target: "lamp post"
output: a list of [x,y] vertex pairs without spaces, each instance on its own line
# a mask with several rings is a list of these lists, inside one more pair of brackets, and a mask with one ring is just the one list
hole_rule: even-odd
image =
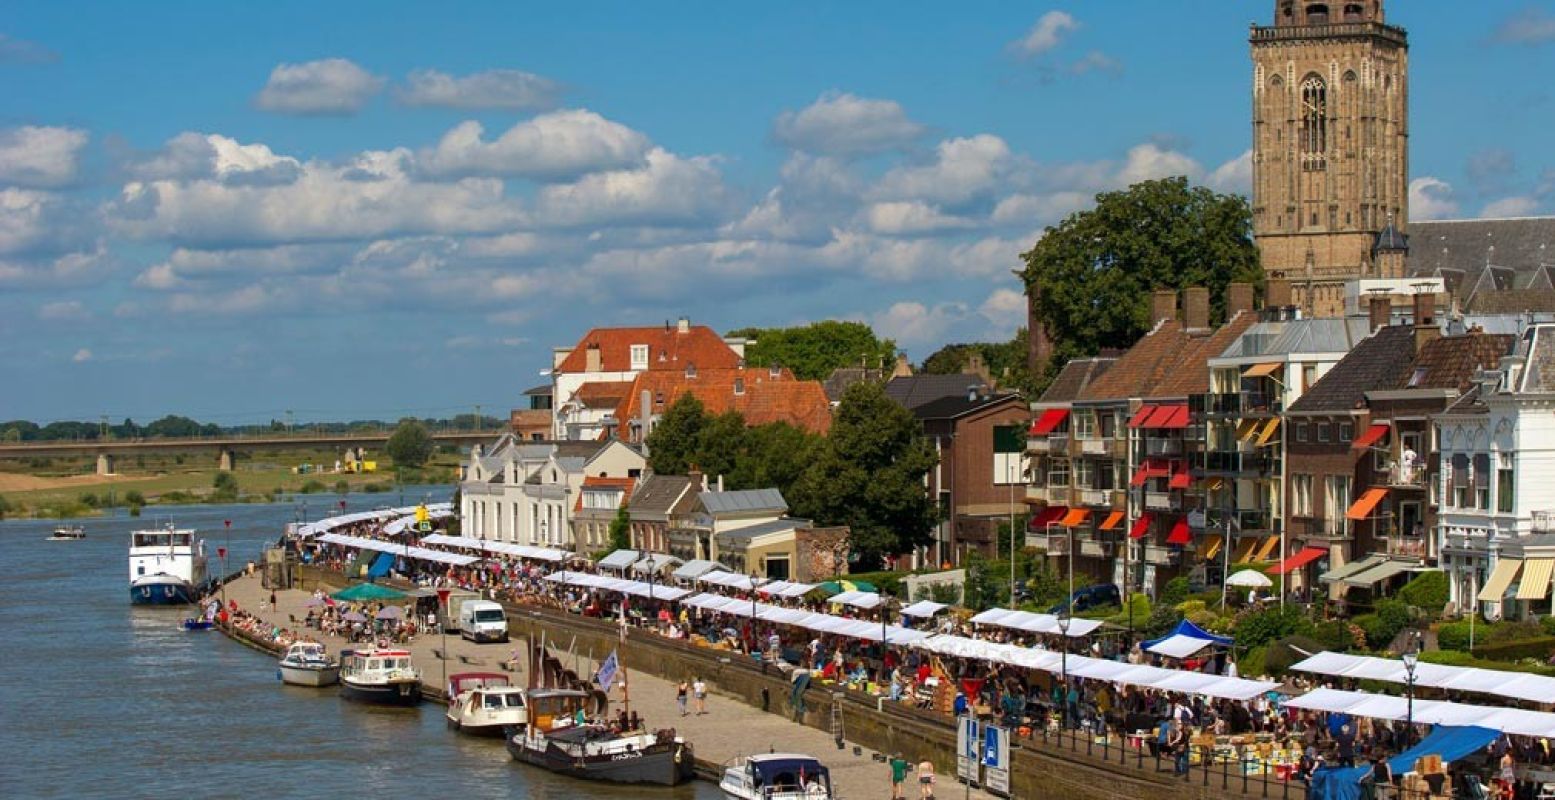
[[1403,653],[1402,658],[1406,672],[1406,687],[1407,695],[1405,740],[1404,749],[1408,749],[1412,744],[1414,736],[1413,721],[1413,710],[1414,686],[1418,661],[1418,653],[1412,644],[1410,651]]
[[222,604],[225,609],[226,603],[225,586],[230,575],[230,572],[227,554],[230,552],[230,533],[232,522],[229,518],[224,521],[224,545],[220,550],[219,554],[222,560]]
[[1064,615],[1059,619],[1058,624],[1061,636],[1061,713],[1062,727],[1066,729],[1069,727],[1069,715],[1067,665],[1068,635],[1072,619],[1070,615],[1071,610],[1066,602]]
[[440,660],[442,664],[442,684],[445,692],[448,686],[447,673],[447,663],[448,655],[446,642],[448,603],[450,591],[447,587],[437,589],[437,594],[441,611],[438,619],[441,636]]
[[1014,464],[1007,464],[1007,480],[1009,487],[1009,501],[1010,571],[1010,607],[1013,611],[1017,606],[1016,595],[1016,525],[1015,502],[1015,474]]

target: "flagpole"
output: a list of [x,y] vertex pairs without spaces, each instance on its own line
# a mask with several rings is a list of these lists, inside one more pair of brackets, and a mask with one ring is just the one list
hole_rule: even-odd
[[621,680],[623,700],[623,709],[626,713],[627,719],[631,716],[628,675],[625,660],[627,630],[625,608],[625,600],[623,597],[622,613],[620,621],[620,643],[618,648],[617,665]]

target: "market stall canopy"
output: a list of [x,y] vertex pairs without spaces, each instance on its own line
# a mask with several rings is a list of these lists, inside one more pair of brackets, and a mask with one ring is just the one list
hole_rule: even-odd
[[[1463,692],[1471,692],[1544,703],[1555,701],[1555,677],[1480,668],[1443,665],[1418,662],[1413,683],[1417,686]],[[1324,651],[1295,664],[1290,668],[1295,671],[1400,684],[1408,683],[1408,672],[1402,660]]]
[[[1429,755],[1439,756],[1444,763],[1456,761],[1483,749],[1501,735],[1498,731],[1478,726],[1457,726],[1439,725],[1424,739],[1413,747],[1390,759],[1388,763],[1393,775],[1401,775],[1414,770],[1418,758]],[[1360,797],[1360,782],[1373,768],[1364,765],[1359,767],[1322,770],[1312,778],[1312,797],[1330,800],[1355,800]]]
[[624,594],[651,599],[674,601],[692,593],[687,589],[660,584],[571,571],[562,571],[546,576],[545,580],[571,586],[619,592]]
[[828,598],[827,603],[841,604],[863,609],[872,609],[878,607],[882,601],[879,595],[871,592],[853,591],[846,591]]
[[638,551],[629,549],[621,549],[613,552],[598,561],[596,566],[601,569],[610,569],[623,570],[629,567],[639,559],[640,555]]
[[672,573],[671,577],[677,580],[689,581],[697,579],[711,572],[718,571],[729,572],[727,567],[714,561],[698,559],[694,559],[686,562]]
[[[413,526],[416,521],[416,511],[412,513],[393,519],[384,525],[382,533],[392,536],[400,535]],[[439,503],[426,506],[428,516],[430,520],[435,520],[451,518],[455,515],[451,503]]]
[[919,601],[900,610],[902,614],[908,616],[922,618],[927,618],[932,617],[949,606],[945,604],[926,600]]
[[846,591],[877,592],[877,587],[866,581],[858,581],[841,579],[828,581],[818,584],[817,588],[824,592],[829,596],[839,594]]
[[1182,619],[1166,636],[1142,642],[1141,646],[1144,650],[1175,658],[1184,658],[1208,646],[1230,647],[1235,643],[1233,638],[1209,633],[1187,619]]
[[476,557],[439,551],[382,540],[329,533],[318,537],[319,542],[389,554],[396,556],[434,562],[455,566],[465,566],[482,560]]
[[697,580],[707,583],[742,590],[750,590],[760,584],[749,576],[728,571],[713,571],[703,575]]
[[[1058,616],[1051,614],[1040,614],[1018,610],[1000,609],[989,609],[970,618],[974,624],[989,625],[1032,633],[1059,635],[1065,634]],[[1102,626],[1101,621],[1076,618],[1069,618],[1067,636],[1071,638],[1080,638],[1088,635]]]
[[645,575],[651,572],[656,574],[666,566],[678,566],[682,564],[682,560],[672,555],[657,553],[646,553],[631,565],[630,572],[636,575]]
[[758,593],[770,596],[790,599],[804,596],[816,588],[815,584],[798,583],[780,580],[757,587]]
[[[1555,736],[1555,713],[1439,701],[1414,699],[1412,717],[1416,724],[1445,725],[1475,725],[1508,734],[1541,737]],[[1400,720],[1408,718],[1411,713],[1406,698],[1324,688],[1319,688],[1305,695],[1285,701],[1284,707],[1347,714],[1377,719]]]
[[406,597],[405,593],[392,588],[370,583],[361,583],[347,588],[330,595],[334,600],[346,602],[361,602],[375,600],[400,600]]
[[560,562],[573,555],[566,551],[553,548],[530,546],[507,542],[469,537],[434,534],[420,540],[425,545],[481,551],[485,556],[493,553],[526,559],[550,562]]

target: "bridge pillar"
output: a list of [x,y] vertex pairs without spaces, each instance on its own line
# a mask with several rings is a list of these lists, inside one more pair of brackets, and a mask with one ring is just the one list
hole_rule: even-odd
[[100,453],[97,455],[96,472],[99,475],[112,475],[116,473],[114,469],[115,463],[114,456],[107,453]]
[[235,468],[236,454],[234,450],[224,448],[220,451],[219,458],[219,470],[224,471],[231,471]]

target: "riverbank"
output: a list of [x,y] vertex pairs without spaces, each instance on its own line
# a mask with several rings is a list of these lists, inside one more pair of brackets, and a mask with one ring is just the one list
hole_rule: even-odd
[[[776,749],[811,753],[827,764],[842,798],[889,797],[888,765],[874,759],[875,750],[848,739],[840,751],[829,733],[753,707],[725,690],[711,670],[701,675],[712,686],[706,715],[679,716],[675,702],[675,682],[658,674],[667,665],[633,640],[626,649],[632,707],[652,727],[673,727],[693,745],[701,776],[711,778],[722,772],[723,765],[734,757]],[[476,645],[454,636],[447,636],[448,661],[436,657],[445,637],[425,634],[408,646],[415,663],[422,672],[429,697],[441,695],[445,667],[449,675],[464,671],[499,671],[516,648],[522,654],[522,643]],[[256,575],[236,579],[227,585],[227,599],[236,601],[240,608],[275,626],[297,630],[307,611],[304,604],[318,584],[310,580],[303,589],[277,591],[277,609],[265,609],[269,596]],[[581,674],[591,674],[605,653],[602,648],[593,649],[565,626],[547,625],[548,639],[564,651],[568,641],[578,641],[575,657],[562,656],[565,663]],[[535,614],[515,608],[511,623],[526,634],[537,629]],[[235,630],[233,637],[273,655],[275,648]],[[336,652],[347,644],[342,639],[309,633]],[[964,793],[949,776],[941,776],[941,786],[954,788],[954,797]],[[515,684],[525,681],[521,662],[512,674]],[[342,587],[346,581],[326,581],[325,589]],[[493,758],[509,759],[503,749],[493,748]],[[619,707],[619,692],[612,692],[612,705]],[[991,796],[974,790],[972,797],[987,798]],[[781,698],[771,698],[775,709]]]

